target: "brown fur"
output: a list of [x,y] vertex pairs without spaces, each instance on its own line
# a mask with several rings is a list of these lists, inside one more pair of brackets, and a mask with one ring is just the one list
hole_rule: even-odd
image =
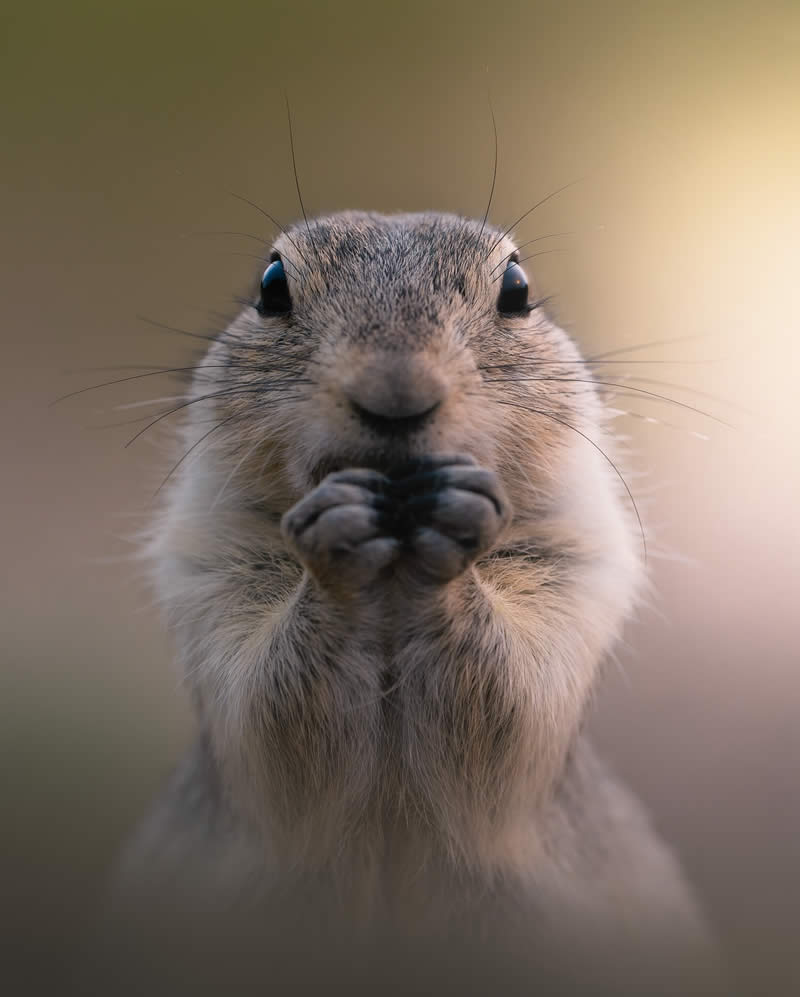
[[[596,447],[615,452],[601,402],[592,384],[568,381],[577,374],[590,379],[574,343],[538,307],[525,317],[503,317],[495,309],[503,260],[515,248],[509,238],[473,222],[437,214],[386,216],[346,213],[295,227],[275,241],[286,267],[294,307],[289,317],[264,318],[248,307],[213,345],[194,379],[185,446],[219,424],[177,471],[150,545],[157,583],[197,707],[203,739],[128,854],[126,882],[142,898],[167,893],[175,904],[200,898],[214,910],[279,910],[288,897],[304,917],[330,914],[353,938],[370,925],[484,936],[487,924],[500,937],[574,956],[593,952],[614,965],[663,950],[665,965],[682,963],[703,931],[678,869],[633,802],[596,763],[580,731],[592,685],[634,604],[642,579],[638,533],[617,474]],[[361,485],[325,477],[340,468],[385,468],[402,458],[461,453],[485,470],[479,495],[453,490],[452,523],[424,531],[403,551],[377,536],[354,550],[303,540],[297,518],[318,495],[341,494],[343,530],[361,507]],[[412,436],[380,441],[352,413],[353,397],[378,410],[389,398],[411,407],[439,401],[434,417]],[[477,548],[469,557],[449,536],[462,521],[476,522]]]

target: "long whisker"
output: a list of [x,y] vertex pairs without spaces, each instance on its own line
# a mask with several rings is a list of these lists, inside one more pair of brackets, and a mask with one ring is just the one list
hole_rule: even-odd
[[[256,260],[263,264],[265,259],[262,254],[247,253],[242,251],[228,250],[222,255],[231,256]],[[281,261],[285,264],[289,264],[285,268],[287,276],[297,281],[302,285],[302,280],[299,275],[295,266],[285,255],[281,255]]]
[[226,191],[229,195],[249,205],[259,212],[265,217],[282,232],[290,243],[297,251],[304,263],[308,266],[308,260],[302,252],[297,244],[292,238],[284,227],[270,214],[259,205],[251,200],[241,195],[231,191]]
[[489,198],[480,230],[479,239],[481,238],[485,229],[494,195],[497,175],[498,163],[498,137],[496,120],[491,100],[491,95],[487,88],[487,96],[493,129],[494,139],[494,160],[492,180]]
[[486,257],[487,260],[494,250],[511,231],[522,221],[534,211],[545,203],[565,190],[581,182],[583,178],[577,178],[560,187],[543,198],[532,207],[525,212],[510,226],[505,230],[492,246]]
[[[618,390],[614,389],[609,392],[607,400],[611,403],[615,403],[617,399],[630,399],[641,402],[647,400],[642,398],[641,394],[634,394],[635,389],[632,388],[627,390]],[[727,428],[736,429],[740,428],[724,422],[725,421],[712,417],[714,421],[723,425]],[[671,404],[680,405],[677,401],[670,399]]]
[[241,413],[235,413],[222,420],[200,437],[182,456],[171,469],[162,481],[152,497],[157,496],[184,461],[196,448],[214,432],[229,422],[236,418],[241,417]]
[[163,369],[162,364],[124,364],[63,369],[59,373],[66,375],[81,373],[81,374],[106,372],[127,370],[150,371],[156,372]]
[[621,347],[602,353],[594,355],[586,359],[594,361],[626,353],[634,352],[666,345],[672,345],[678,343],[693,341],[697,341],[703,338],[701,335],[692,335],[668,339],[656,341],[625,347]]
[[614,462],[597,443],[575,426],[545,411],[529,406],[507,401],[496,400],[498,404],[514,407],[540,415],[553,421],[575,432],[594,447],[610,465],[623,485],[633,507],[637,520],[641,537],[644,555],[644,561],[647,565],[647,544],[642,520],[636,503],[630,488],[622,474]]
[[527,241],[521,244],[514,250],[507,254],[491,269],[490,273],[492,273],[505,262],[511,258],[516,253],[527,246],[546,239],[553,238],[570,236],[576,233],[573,231],[564,231],[566,232],[552,233],[543,235]]
[[[137,425],[152,417],[152,415],[149,411],[146,415],[118,421],[98,424],[91,427],[93,429],[102,430]],[[182,399],[183,395],[152,399],[129,406],[122,406],[114,407],[123,411],[128,408],[139,407],[152,406],[169,403],[171,404]]]
[[594,384],[633,392],[684,408],[728,427],[735,428],[731,423],[719,418],[704,410],[689,404],[655,392],[622,383],[602,381],[592,378],[554,377],[522,377],[494,378],[487,379],[487,383],[508,383],[537,381],[550,382]]
[[198,230],[188,234],[193,238],[197,237],[218,236],[235,236],[250,239],[258,242],[262,245],[266,247],[270,245],[269,241],[258,235],[250,233],[231,230]]
[[734,408],[743,413],[753,415],[752,411],[737,403],[718,395],[675,382],[666,382],[662,380],[624,374],[617,375],[621,380],[654,385],[682,391]]
[[289,133],[290,147],[294,178],[298,197],[307,233],[312,246],[317,257],[318,262],[322,267],[322,262],[318,248],[312,234],[302,198],[298,175],[293,135],[293,129],[288,94],[284,92]]
[[[261,405],[268,404],[274,400],[273,396],[280,396],[281,402],[291,397],[296,384],[305,382],[298,382],[292,379],[287,381],[275,381],[265,385],[233,385],[221,390],[220,395],[229,392],[231,396],[238,394],[258,394],[262,395]],[[152,407],[157,405],[185,401],[187,397],[184,394],[157,398],[152,398],[142,401],[122,405],[114,406],[113,411],[124,411],[137,408]],[[152,418],[153,413],[149,412],[142,416],[117,422],[100,424],[92,428],[101,429],[115,428],[131,425],[136,425]],[[189,400],[190,405],[218,397],[218,393],[214,393]],[[170,414],[164,411],[163,415]]]
[[211,342],[215,339],[217,334],[211,335],[206,335],[189,331],[154,320],[138,312],[135,317],[141,321],[156,328],[188,337]]
[[[242,369],[248,372],[257,373],[270,373],[276,370],[286,370],[291,369],[272,366],[264,367],[258,367],[246,364],[239,364],[234,361],[230,361],[226,363],[214,364],[200,364],[181,367],[152,370],[142,373],[111,380],[72,391],[57,398],[48,404],[49,408],[65,400],[88,392],[106,387],[154,376],[196,371],[209,368]],[[292,383],[308,383],[307,379],[298,378],[292,379]]]
[[48,407],[52,407],[57,404],[70,398],[78,396],[91,391],[110,386],[159,375],[193,371],[203,367],[226,367],[226,364],[210,364],[208,365],[196,365],[155,370],[111,380],[72,391],[57,398],[50,402]]
[[629,409],[624,410],[615,408],[611,409],[606,409],[614,416],[620,416],[634,418],[643,422],[667,428],[676,430],[706,442],[710,441],[711,437],[707,434],[695,430],[691,430],[683,426],[658,418],[629,410]]
[[[164,368],[159,364],[125,364],[90,367],[61,369],[60,373],[65,375],[129,370],[148,371],[154,374],[171,372],[170,368]],[[264,372],[276,370],[293,370],[297,368],[291,363],[278,363],[266,365],[254,365],[236,360],[231,360],[223,364],[199,364],[186,368],[177,368],[177,370],[193,370],[205,367],[232,367],[259,372]],[[302,357],[302,362],[310,364],[321,362],[311,358]],[[263,357],[263,350],[254,348],[253,353]]]
[[586,359],[566,360],[542,358],[534,356],[529,360],[517,361],[503,364],[483,365],[478,365],[478,370],[507,369],[516,369],[526,367],[536,367],[550,364],[564,366],[575,365],[588,366],[623,365],[638,365],[667,364],[684,366],[709,363],[711,361],[684,361],[662,360],[592,360]]
[[[568,250],[564,247],[555,247],[550,249],[541,251],[527,256],[519,261],[521,263],[536,257],[553,253],[565,252]],[[505,275],[505,271],[503,271],[492,278],[492,282],[502,279]],[[537,306],[541,303],[537,302]]]
[[227,476],[211,505],[209,511],[213,512],[221,500],[225,492],[233,479],[247,459],[251,457],[259,447],[263,445],[263,440],[257,437],[254,443],[250,448],[246,449],[242,456],[233,467]]
[[182,403],[162,413],[151,421],[123,445],[127,448],[152,427],[169,416],[189,406],[208,399],[233,395],[238,393],[242,394],[255,393],[264,393],[264,386],[247,387],[243,386],[234,386],[186,400]]
[[233,256],[261,261],[263,261],[265,257],[261,254],[249,253],[242,251],[228,250],[220,255]]

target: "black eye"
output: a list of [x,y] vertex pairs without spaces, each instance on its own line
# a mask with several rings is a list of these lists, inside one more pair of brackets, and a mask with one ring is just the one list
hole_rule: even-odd
[[509,260],[502,279],[501,286],[497,302],[497,310],[503,314],[513,314],[528,311],[528,284],[526,276],[520,265],[515,260]]
[[287,279],[281,259],[277,254],[262,275],[260,286],[260,298],[256,307],[261,315],[274,315],[285,314],[291,311],[292,305]]

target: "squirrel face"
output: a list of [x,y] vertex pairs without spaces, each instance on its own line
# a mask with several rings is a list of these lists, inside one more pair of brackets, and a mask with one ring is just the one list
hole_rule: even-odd
[[335,469],[360,466],[381,470],[434,453],[467,453],[502,475],[518,518],[540,515],[542,499],[564,489],[569,452],[577,445],[588,465],[596,461],[582,436],[598,437],[603,412],[575,344],[546,315],[528,285],[513,242],[505,235],[478,222],[441,214],[384,215],[348,212],[297,225],[278,237],[257,298],[218,339],[195,378],[194,394],[212,397],[221,421],[218,445],[231,448],[231,466],[257,496],[264,481],[253,478],[267,467],[273,492],[277,474],[285,492],[294,499]]
[[[379,815],[384,789],[395,802],[412,798],[435,825],[439,799],[455,799],[467,785],[479,786],[441,833],[450,844],[481,827],[492,813],[510,822],[534,775],[543,794],[573,741],[596,670],[631,609],[641,575],[639,538],[620,476],[606,450],[612,442],[595,384],[574,343],[551,321],[532,294],[510,238],[477,222],[440,214],[386,216],[345,212],[292,227],[276,240],[254,299],[214,342],[194,375],[184,449],[151,545],[158,594],[167,607],[199,708],[217,753],[256,815],[266,801],[288,832],[307,816],[321,855],[354,813]],[[453,613],[448,648],[419,651],[420,613],[432,591]],[[382,701],[396,674],[403,702],[402,758],[378,747],[398,732],[385,722]],[[480,630],[494,600],[513,616],[522,637]],[[301,636],[301,656],[283,656],[285,613]],[[334,644],[345,666],[324,665]],[[475,779],[461,778],[467,750]],[[315,527],[334,504],[327,533]],[[308,652],[321,683],[308,682]],[[492,686],[486,662],[500,669]],[[368,479],[383,478],[372,495]]]

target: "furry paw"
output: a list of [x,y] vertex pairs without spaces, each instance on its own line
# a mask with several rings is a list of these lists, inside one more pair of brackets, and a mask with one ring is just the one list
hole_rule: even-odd
[[454,578],[491,547],[510,518],[510,506],[497,476],[493,471],[479,467],[472,458],[465,456],[442,456],[419,462],[409,473],[393,474],[387,494],[390,500],[389,515],[393,517],[389,532],[403,540],[406,564],[414,573],[429,581],[444,583]]
[[300,561],[324,589],[355,592],[373,583],[381,573],[397,557],[401,544],[386,528],[384,493],[389,480],[378,472],[366,469],[354,469],[331,473],[315,488],[284,515],[281,524],[284,536]]

